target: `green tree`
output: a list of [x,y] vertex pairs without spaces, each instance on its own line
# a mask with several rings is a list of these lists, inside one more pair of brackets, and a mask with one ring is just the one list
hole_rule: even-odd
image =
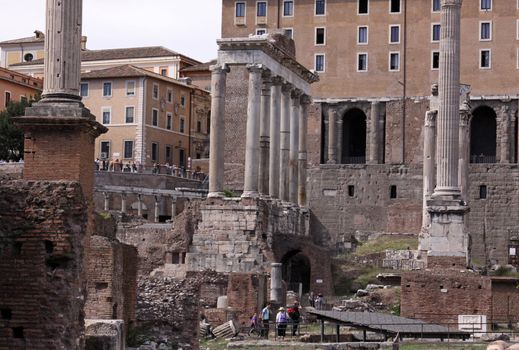
[[33,102],[39,100],[39,95],[35,98],[30,100],[14,101],[10,102],[4,111],[0,112],[0,160],[13,161],[17,161],[23,158],[24,153],[23,148],[24,139],[22,130],[14,125],[12,118],[14,117],[23,116],[25,112],[25,108],[31,106]]

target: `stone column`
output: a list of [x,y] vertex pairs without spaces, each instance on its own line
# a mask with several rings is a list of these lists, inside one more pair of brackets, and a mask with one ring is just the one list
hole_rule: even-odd
[[143,216],[142,211],[142,195],[139,194],[138,197],[138,209],[137,207],[138,213],[136,214],[140,217],[142,217]]
[[57,0],[47,0],[46,5],[46,23],[45,50],[46,56],[44,62],[44,86],[42,96],[44,100],[53,100],[62,102],[67,100],[76,101],[81,100],[79,93],[81,58],[82,6],[82,0],[69,1]]
[[254,198],[258,196],[259,147],[260,125],[260,117],[261,103],[260,105],[262,82],[262,77],[263,69],[262,65],[251,64],[247,66],[249,73],[248,102],[247,115],[246,145],[245,160],[245,167],[244,190],[241,198]]
[[336,138],[337,134],[336,130],[337,112],[335,108],[330,108],[328,111],[328,159],[327,164],[337,164],[336,151]]
[[263,77],[263,83],[261,91],[260,134],[260,141],[259,180],[258,178],[259,186],[259,193],[264,196],[269,196],[269,177],[270,173],[269,169],[270,137],[270,120],[271,98],[271,89],[270,72],[265,70]]
[[337,135],[336,156],[336,160],[338,164],[342,164],[343,143],[344,127],[344,123],[342,118],[337,118],[336,123]]
[[297,89],[293,89],[291,96],[291,109],[290,132],[290,140],[289,163],[289,201],[293,203],[298,203],[298,166],[299,144],[299,130],[300,108],[300,103],[301,91]]
[[176,197],[171,197],[171,219],[173,220],[176,215],[176,203],[177,205],[176,201]]
[[157,223],[159,222],[159,218],[160,204],[160,198],[159,196],[155,196],[154,199],[155,199],[154,212],[154,222]]
[[458,178],[461,194],[461,198],[466,202],[468,202],[469,188],[469,174],[470,152],[470,126],[469,122],[470,118],[470,109],[464,109],[460,111],[460,117],[459,140],[459,165]]
[[455,199],[460,197],[458,182],[459,140],[459,112],[460,90],[460,21],[462,0],[441,0],[441,29],[440,52],[439,91],[439,110],[437,124],[437,145],[436,149],[437,167],[437,185],[433,194],[434,198]]
[[288,165],[289,161],[290,137],[290,94],[293,87],[289,84],[284,84],[282,88],[282,101],[281,112],[280,135],[280,178],[279,197],[284,201],[289,201],[289,169]]
[[109,211],[109,201],[110,197],[109,193],[105,192],[103,193],[104,197],[104,211]]
[[381,103],[378,101],[373,101],[371,104],[371,109],[369,129],[368,136],[369,134],[368,145],[368,155],[367,164],[380,164],[379,153],[380,142],[379,129],[379,121],[381,113]]
[[499,120],[501,121],[501,125],[497,125],[501,127],[500,149],[500,156],[499,163],[510,163],[510,121],[509,112],[507,106],[503,106],[500,111]]
[[277,304],[281,303],[283,299],[282,294],[283,289],[282,272],[282,263],[271,263],[271,282],[270,295],[270,299],[273,303]]
[[211,67],[212,76],[211,77],[211,91],[212,95],[211,106],[211,122],[210,137],[209,188],[208,197],[224,197],[224,180],[225,124],[225,107],[226,79],[229,68],[225,65],[216,65]]
[[269,193],[271,198],[279,198],[280,174],[280,132],[281,110],[281,86],[284,80],[280,77],[274,77],[272,80],[271,94],[270,127],[270,138],[269,173]]
[[426,202],[433,193],[435,184],[435,148],[436,138],[435,140],[436,125],[437,111],[428,111],[425,116],[424,133],[424,142],[423,165],[423,209],[422,226],[425,228],[429,226],[430,222],[430,217],[427,208]]
[[299,175],[298,184],[298,202],[299,206],[304,207],[307,205],[306,182],[307,180],[307,136],[308,114],[308,109],[311,103],[311,98],[307,95],[302,95],[301,100],[301,117],[299,127],[299,142],[298,177]]
[[121,196],[121,213],[126,214],[127,210],[127,204],[126,197],[126,193],[122,193]]

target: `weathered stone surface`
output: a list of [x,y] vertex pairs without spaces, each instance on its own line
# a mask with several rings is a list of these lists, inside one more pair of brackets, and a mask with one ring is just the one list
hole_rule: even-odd
[[0,304],[3,316],[0,320],[0,349],[81,349],[83,329],[85,289],[83,258],[83,242],[86,232],[87,209],[80,186],[77,182],[55,182],[14,181],[0,183],[0,277]]
[[125,350],[125,339],[124,322],[121,320],[87,320],[85,322],[85,327],[86,345],[85,350]]

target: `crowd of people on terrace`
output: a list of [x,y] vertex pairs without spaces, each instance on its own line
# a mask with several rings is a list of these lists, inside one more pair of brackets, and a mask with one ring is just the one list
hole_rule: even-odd
[[[148,173],[160,175],[167,175],[198,180],[202,181],[206,178],[206,174],[202,172],[200,167],[198,166],[193,170],[189,165],[187,169],[183,166],[171,165],[168,163],[162,164],[155,163],[151,166],[144,166],[137,161],[125,162],[118,160],[120,159],[102,160],[96,157],[95,166],[96,171],[120,172],[129,173]],[[188,162],[190,164],[189,159]]]

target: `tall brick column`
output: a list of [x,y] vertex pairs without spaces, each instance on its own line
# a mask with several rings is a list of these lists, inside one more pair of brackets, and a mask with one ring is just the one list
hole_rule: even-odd
[[254,198],[258,196],[259,149],[260,131],[260,122],[262,77],[263,69],[262,65],[248,65],[249,77],[248,98],[247,119],[246,141],[245,162],[245,169],[244,188],[242,198]]
[[270,141],[270,123],[271,101],[271,90],[270,71],[264,71],[263,82],[261,93],[261,101],[260,124],[260,132],[259,177],[259,193],[264,196],[269,196],[269,177],[270,173],[269,169]]
[[272,80],[271,92],[270,131],[270,148],[269,163],[270,161],[269,170],[270,173],[269,178],[269,193],[271,198],[279,198],[280,170],[280,132],[281,110],[281,95],[282,97],[281,86],[284,80],[280,77],[274,77]]

